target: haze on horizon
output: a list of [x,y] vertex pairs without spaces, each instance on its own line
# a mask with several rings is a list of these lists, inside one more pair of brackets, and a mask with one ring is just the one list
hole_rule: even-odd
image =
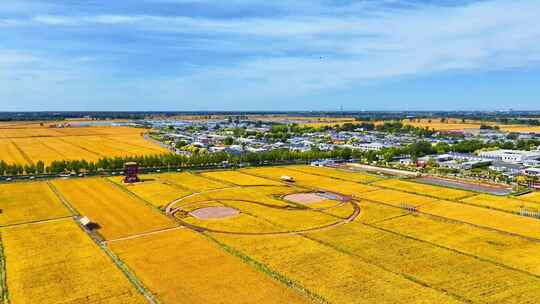
[[540,0],[434,1],[427,0],[341,1],[310,0],[277,1],[235,0],[219,2],[207,0],[183,0],[85,1],[3,0],[0,12],[0,111],[97,110],[340,110],[429,110],[540,110]]

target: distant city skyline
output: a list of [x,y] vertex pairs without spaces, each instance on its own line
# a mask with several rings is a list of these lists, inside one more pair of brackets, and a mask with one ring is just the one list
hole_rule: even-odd
[[322,0],[268,1],[246,0],[215,1],[205,0],[64,1],[56,0],[3,0],[0,9],[0,111],[276,111],[447,110],[540,110],[540,0],[466,0],[402,0],[330,1]]

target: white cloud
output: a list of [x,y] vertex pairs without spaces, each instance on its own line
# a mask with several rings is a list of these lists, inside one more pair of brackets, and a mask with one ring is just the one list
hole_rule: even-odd
[[[187,52],[200,51],[211,52],[222,59],[215,63],[195,62],[193,70],[178,70],[178,76],[167,79],[153,75],[140,82],[127,79],[123,82],[126,93],[131,89],[143,96],[164,100],[178,96],[191,97],[195,100],[232,99],[244,100],[301,96],[338,89],[354,88],[381,80],[451,71],[498,70],[512,68],[526,68],[540,65],[540,0],[493,0],[452,7],[439,7],[432,5],[417,5],[404,9],[395,8],[389,9],[383,3],[371,1],[345,6],[325,7],[320,0],[304,11],[297,9],[308,2],[298,2],[291,13],[277,17],[249,17],[228,19],[148,15],[37,15],[26,23],[49,27],[52,32],[55,28],[76,27],[91,31],[100,26],[106,28],[117,27],[132,34],[141,33],[150,44],[159,41],[167,52]],[[0,61],[23,63],[25,58],[14,54],[3,57],[0,52]],[[83,75],[90,87],[98,85],[93,75],[86,77],[83,72],[74,75]],[[47,74],[40,72],[37,77],[43,80],[43,89],[47,87]],[[75,76],[56,72],[56,79]],[[82,56],[80,62],[99,64]],[[228,61],[229,54],[243,54]],[[18,25],[22,20],[11,20],[11,25]],[[154,0],[158,2],[184,0]],[[162,41],[155,37],[166,37]]]

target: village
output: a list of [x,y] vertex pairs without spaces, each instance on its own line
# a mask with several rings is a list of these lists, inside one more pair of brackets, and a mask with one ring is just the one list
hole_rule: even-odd
[[[250,120],[238,120],[230,117],[226,119],[204,120],[148,120],[137,123],[154,129],[148,137],[176,153],[188,156],[198,154],[223,152],[238,155],[245,153],[259,153],[277,150],[283,150],[303,152],[316,151],[331,151],[335,149],[348,149],[352,151],[351,156],[352,160],[373,165],[439,174],[448,176],[471,177],[507,183],[515,182],[519,176],[525,176],[533,182],[540,176],[540,135],[529,132],[505,132],[495,128],[488,128],[422,132],[396,132],[368,128],[369,124],[355,124],[328,126],[324,128],[302,128],[301,123],[291,120],[277,123],[272,121]],[[402,151],[419,143],[429,143],[432,148],[413,155]],[[335,159],[315,160],[314,165],[324,165],[344,160]]]

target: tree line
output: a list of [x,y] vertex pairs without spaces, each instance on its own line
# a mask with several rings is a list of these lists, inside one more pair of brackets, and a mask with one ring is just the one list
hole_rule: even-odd
[[25,165],[15,164],[8,164],[4,161],[0,161],[0,175],[21,175],[73,173],[97,173],[105,171],[123,170],[125,162],[137,162],[141,168],[162,168],[166,167],[179,168],[183,168],[213,166],[237,166],[241,164],[259,165],[268,164],[276,164],[297,161],[309,162],[314,160],[325,159],[349,159],[363,156],[359,151],[346,148],[340,148],[329,151],[322,151],[315,149],[303,152],[297,151],[290,151],[287,149],[281,149],[256,153],[252,152],[244,153],[239,155],[225,152],[213,153],[195,154],[188,156],[169,153],[169,154],[139,156],[117,157],[108,157],[102,158],[95,162],[83,160],[59,160],[51,162],[47,167],[43,161],[39,161],[34,164]]

